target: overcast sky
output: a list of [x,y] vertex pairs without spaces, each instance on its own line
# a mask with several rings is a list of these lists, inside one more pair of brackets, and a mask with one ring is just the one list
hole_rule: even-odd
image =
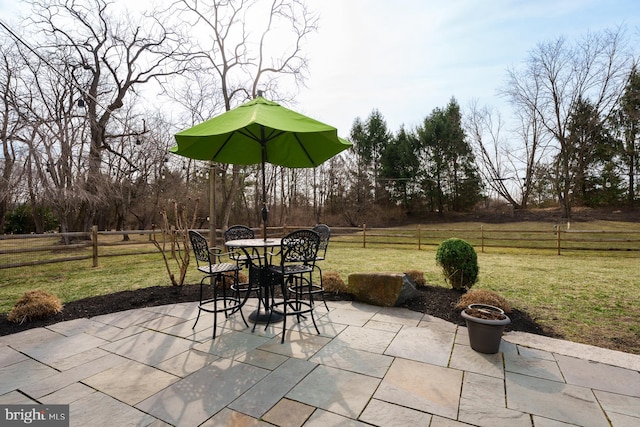
[[[307,4],[321,15],[319,31],[311,36],[307,49],[310,64],[307,88],[302,89],[293,108],[338,128],[340,136],[347,137],[355,117],[366,119],[373,109],[378,109],[386,120],[390,131],[396,132],[403,124],[410,129],[421,123],[435,108],[446,106],[453,95],[465,109],[474,98],[482,105],[490,105],[508,114],[508,104],[495,93],[505,83],[507,67],[520,65],[537,43],[553,40],[563,35],[574,40],[589,32],[624,25],[630,37],[640,44],[640,0],[307,0]],[[0,0],[0,19],[11,23],[15,8],[16,0]]]
[[321,14],[320,28],[309,47],[310,77],[304,90],[300,94],[296,108],[317,119],[337,127],[341,136],[347,137],[355,117],[367,118],[373,109],[378,109],[387,121],[389,130],[396,132],[403,123],[408,130],[419,124],[437,107],[445,107],[453,95],[464,109],[472,99],[502,110],[508,109],[505,101],[496,94],[498,88],[504,85],[507,67],[522,63],[537,43],[556,39],[562,35],[574,40],[589,32],[624,25],[636,42],[640,39],[640,1],[635,0],[322,0],[314,0],[307,3]]

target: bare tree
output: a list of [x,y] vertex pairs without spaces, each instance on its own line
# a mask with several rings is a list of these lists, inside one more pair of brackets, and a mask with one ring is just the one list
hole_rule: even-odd
[[88,229],[95,217],[98,207],[103,200],[99,186],[104,182],[103,153],[108,150],[114,154],[123,155],[112,148],[111,139],[142,133],[144,129],[131,129],[125,121],[119,120],[115,113],[125,105],[129,94],[150,81],[182,71],[178,59],[180,43],[176,35],[162,23],[158,14],[138,16],[115,10],[112,3],[105,0],[82,0],[76,1],[54,0],[36,0],[28,2],[32,7],[28,25],[43,38],[39,42],[38,54],[49,58],[47,64],[56,69],[65,69],[65,81],[81,91],[81,99],[86,108],[86,119],[89,125],[89,142],[84,187],[94,198],[84,203],[85,217],[84,229]]
[[516,176],[518,170],[510,168],[512,164],[509,160],[509,149],[501,135],[503,127],[502,119],[499,113],[486,106],[480,107],[474,99],[469,107],[469,111],[465,118],[465,129],[474,149],[479,166],[479,172],[487,185],[510,204],[516,208],[522,207],[522,203],[516,200],[517,195],[513,193],[515,189],[508,185]]
[[588,100],[594,107],[595,115],[603,121],[608,120],[619,101],[631,67],[632,57],[627,48],[623,28],[595,33],[589,33],[574,44],[562,37],[550,42],[540,43],[531,52],[523,70],[509,69],[509,81],[505,92],[515,106],[522,110],[531,111],[545,130],[557,144],[557,175],[555,179],[558,197],[565,217],[571,219],[572,197],[572,182],[571,157],[573,153],[569,129],[570,117],[579,100]]
[[2,163],[0,163],[0,234],[4,229],[5,220],[10,200],[19,178],[16,172],[16,163],[17,159],[16,147],[19,143],[19,134],[23,124],[19,116],[16,101],[19,96],[18,59],[15,45],[8,40],[3,40],[0,44],[0,143],[2,150]]
[[[192,40],[193,62],[199,65],[197,73],[212,74],[216,79],[213,90],[202,92],[202,97],[210,96],[220,100],[225,110],[255,97],[260,89],[272,98],[279,101],[289,100],[293,97],[285,91],[285,83],[303,84],[308,63],[303,50],[303,43],[309,34],[316,30],[317,17],[309,11],[302,0],[272,0],[268,2],[253,0],[179,0],[170,6],[172,10],[179,7],[179,17],[198,38]],[[231,181],[223,198],[222,227],[228,226],[233,201],[239,189],[240,166],[234,165],[231,169]],[[215,215],[211,215],[211,228],[215,227]],[[223,178],[228,168],[224,167]]]
[[540,122],[534,111],[527,109],[527,104],[519,105],[515,112],[517,129],[505,132],[504,123],[499,112],[486,106],[480,107],[475,100],[471,102],[465,122],[465,127],[467,134],[471,139],[479,166],[479,170],[486,184],[501,197],[517,209],[527,209],[529,198],[533,190],[537,172],[544,163],[549,141],[542,131]]
[[[20,113],[28,128],[28,134],[23,138],[28,148],[27,171],[29,197],[32,209],[36,211],[45,206],[50,206],[57,215],[62,232],[72,231],[80,227],[79,222],[84,222],[85,211],[81,208],[102,196],[87,191],[84,185],[84,178],[87,172],[87,153],[83,141],[87,135],[87,128],[83,110],[78,112],[75,102],[79,91],[74,87],[69,78],[69,69],[53,69],[47,66],[42,59],[31,55],[25,59],[24,82],[25,93],[21,99]],[[25,57],[31,52],[24,52]]]

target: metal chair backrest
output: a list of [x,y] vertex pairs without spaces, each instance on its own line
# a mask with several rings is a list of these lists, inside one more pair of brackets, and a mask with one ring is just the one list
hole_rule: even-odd
[[320,242],[320,236],[315,231],[309,230],[298,230],[290,233],[282,238],[281,247],[281,266],[290,263],[301,263],[314,266]]
[[198,266],[202,263],[208,265],[212,265],[211,258],[211,253],[209,249],[207,240],[198,232],[193,230],[189,230],[189,236],[191,244]]
[[254,232],[251,228],[241,225],[234,225],[225,230],[224,234],[224,238],[225,242],[227,241],[245,239],[251,239],[255,238]]
[[328,246],[331,233],[329,226],[325,224],[318,224],[311,229],[316,232],[320,237],[320,242],[318,252],[318,256],[320,259],[324,259]]

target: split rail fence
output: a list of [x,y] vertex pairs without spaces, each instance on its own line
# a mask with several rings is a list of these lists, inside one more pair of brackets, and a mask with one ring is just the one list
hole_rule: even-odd
[[[335,245],[367,248],[398,247],[420,250],[434,248],[447,238],[456,237],[466,240],[480,252],[491,250],[525,249],[550,251],[558,255],[570,251],[626,251],[640,254],[640,227],[635,230],[572,230],[557,226],[551,226],[547,229],[533,230],[520,230],[501,225],[482,226],[475,228],[449,228],[430,226],[387,228],[370,228],[365,225],[361,227],[332,227],[331,245]],[[128,256],[156,253],[161,249],[171,255],[176,249],[175,230],[165,234],[157,230],[99,231],[94,227],[91,232],[14,235],[0,235],[0,269],[38,265],[42,264],[83,260],[89,260],[94,267],[99,265],[99,259],[103,257]],[[303,226],[269,227],[269,237],[281,236],[292,230],[307,227]],[[255,228],[256,234],[260,234],[260,228]],[[198,230],[205,233],[209,230]],[[159,246],[154,245],[154,239]]]

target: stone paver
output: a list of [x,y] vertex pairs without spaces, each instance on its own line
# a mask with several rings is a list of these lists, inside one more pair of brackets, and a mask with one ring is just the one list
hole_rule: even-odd
[[24,361],[29,359],[27,356],[9,347],[0,347],[0,368],[6,367],[19,362]]
[[229,359],[220,359],[173,384],[138,404],[135,407],[168,423],[176,425],[199,425],[231,403],[237,397],[244,393],[269,373],[267,370],[236,362]]
[[372,399],[367,406],[359,418],[360,420],[374,425],[394,427],[417,426],[428,426],[431,421],[432,415],[427,413],[382,401],[376,399]]
[[177,355],[189,349],[193,344],[191,341],[159,332],[147,330],[143,332],[115,342],[107,344],[101,347],[104,350],[150,365],[154,365]]
[[282,399],[268,412],[264,415],[263,419],[268,422],[278,426],[287,427],[299,427],[303,425],[315,410],[315,407],[287,399]]
[[0,369],[0,396],[8,392],[22,388],[30,384],[45,380],[46,378],[59,374],[55,369],[33,360],[28,359]]
[[326,366],[318,366],[286,395],[288,398],[354,419],[362,412],[379,383],[379,379]]
[[615,393],[624,394],[631,396],[640,397],[640,372],[596,362],[582,360],[577,358],[558,355],[556,358],[559,366],[568,384],[572,384]]
[[201,425],[200,427],[217,427],[221,426],[244,427],[269,427],[270,424],[241,413],[225,408]]
[[92,320],[105,324],[122,328],[124,328],[140,324],[162,316],[163,315],[155,311],[144,309],[133,309],[135,310],[130,310],[102,315],[93,317]]
[[591,390],[583,387],[507,372],[506,377],[507,402],[509,408],[520,411],[542,416],[556,420],[575,424],[586,427],[608,427],[609,424]]
[[555,360],[550,360],[532,357],[524,357],[520,355],[510,354],[505,354],[505,370],[507,371],[540,378],[548,379],[554,381],[564,382],[563,376]]
[[156,368],[183,378],[220,359],[219,356],[200,351],[193,349],[191,349],[155,365]]
[[[348,326],[339,334],[333,342],[337,344],[341,344],[348,347],[373,353],[383,354],[396,335],[400,328],[392,331],[381,330],[371,327],[372,320],[363,327]],[[372,326],[380,325],[379,321],[378,323]],[[390,323],[381,323],[388,325]]]
[[340,308],[333,310],[329,313],[326,316],[329,321],[340,324],[358,326],[363,326],[370,320],[371,320],[375,313],[364,311],[359,311],[351,309],[343,308]]
[[462,345],[455,345],[449,365],[449,367],[495,377],[502,379],[504,378],[503,359],[503,353],[490,354],[486,354],[475,352],[470,346]]
[[615,413],[625,415],[639,419],[638,424],[640,426],[640,398],[618,394],[595,390],[594,393],[596,397],[604,409],[608,414]]
[[408,359],[441,366],[447,366],[450,358],[453,346],[455,334],[446,331],[415,327],[406,327],[401,329],[387,349],[384,354],[401,358]]
[[506,402],[504,388],[504,383],[502,379],[473,373],[465,373],[464,382],[460,402],[459,415],[459,419],[479,426],[496,427],[531,427],[531,423],[529,414],[506,408]]
[[470,424],[460,422],[453,420],[437,416],[433,416],[432,423],[431,421],[430,427],[468,427],[469,425]]
[[393,357],[368,352],[345,346],[343,342],[339,342],[333,341],[325,346],[312,357],[308,360],[322,365],[329,366],[349,371],[380,378],[384,377],[393,360]]
[[261,417],[292,389],[301,380],[316,367],[316,364],[305,360],[291,358],[261,380],[248,391],[230,404],[229,408],[233,409],[257,418]]
[[395,307],[381,307],[379,311],[373,316],[371,320],[381,322],[403,324],[401,325],[412,327],[417,327],[422,319],[424,314],[418,312]]
[[554,420],[547,418],[536,416],[532,417],[535,427],[574,427],[577,425],[573,424],[565,423],[560,421]]
[[119,365],[83,380],[83,383],[103,393],[113,397],[132,406],[167,387],[179,380],[179,377],[170,374],[141,363],[134,361],[129,361]]
[[113,398],[98,392],[95,392],[75,402],[70,407],[70,426],[75,427],[98,426],[143,426],[148,425],[154,421],[153,417]]
[[267,338],[248,333],[240,332],[238,333],[227,333],[217,336],[215,340],[209,340],[200,344],[194,345],[193,349],[212,354],[222,357],[234,359],[243,356],[248,352],[253,350],[262,345],[270,341]]
[[51,330],[66,336],[70,336],[101,328],[105,326],[104,324],[95,321],[90,319],[85,318],[81,318],[63,322],[60,322],[46,327]]
[[95,390],[81,383],[75,383],[50,394],[45,396],[40,399],[41,403],[46,404],[71,404],[96,392]]
[[0,405],[28,405],[37,404],[39,403],[29,398],[22,393],[15,391],[10,392],[0,396]]
[[259,347],[260,350],[271,352],[285,356],[303,359],[308,359],[318,352],[324,346],[332,340],[329,338],[316,335],[303,334],[296,331],[290,331],[284,343],[280,343],[281,339],[280,336],[276,336],[266,343]]
[[78,334],[67,337],[60,334],[58,339],[47,341],[43,343],[36,342],[29,345],[21,346],[19,350],[32,358],[47,364],[51,364],[57,361],[100,346],[106,343],[106,341],[90,335],[84,334]]
[[524,347],[528,347],[553,353],[558,355],[562,355],[624,368],[640,372],[640,357],[637,355],[597,347],[548,337],[540,335],[531,334],[520,332],[510,332],[505,334],[503,341],[507,341]]
[[419,362],[396,358],[373,397],[377,399],[422,411],[454,419],[457,417],[463,376],[462,371]]
[[[0,337],[0,404],[70,404],[71,426],[137,425],[151,427],[166,427],[172,425],[258,427],[271,425],[296,427],[368,425],[450,427],[489,426],[529,427],[612,426],[640,426],[640,356],[519,332],[505,333],[498,354],[484,355],[470,349],[466,327],[400,308],[384,308],[344,301],[329,303],[329,314],[321,304],[317,310],[318,336],[310,321],[288,323],[285,344],[280,344],[283,324],[259,325],[253,333],[237,315],[221,322],[216,340],[212,340],[212,315],[203,313],[195,329],[196,303],[189,303],[147,308],[60,323]],[[243,310],[247,315],[256,305],[248,304]]]
[[271,370],[273,370],[290,359],[286,356],[258,349],[253,350],[248,352],[241,356],[236,358],[236,360],[244,363]]
[[60,334],[46,328],[34,328],[22,332],[6,336],[0,337],[0,345],[7,345],[16,350],[20,350],[33,345],[42,345],[50,341],[57,340],[61,338]]
[[612,413],[608,415],[614,427],[637,427],[640,423],[640,418],[631,417],[626,415],[616,413]]
[[368,424],[363,423],[325,410],[317,409],[303,426],[308,427],[366,427]]
[[67,371],[61,372],[46,378],[36,380],[22,387],[21,390],[33,398],[40,398],[56,391],[83,380],[91,376],[109,369],[114,366],[124,363],[127,359],[121,357],[113,354],[108,354],[106,356],[96,359]]

